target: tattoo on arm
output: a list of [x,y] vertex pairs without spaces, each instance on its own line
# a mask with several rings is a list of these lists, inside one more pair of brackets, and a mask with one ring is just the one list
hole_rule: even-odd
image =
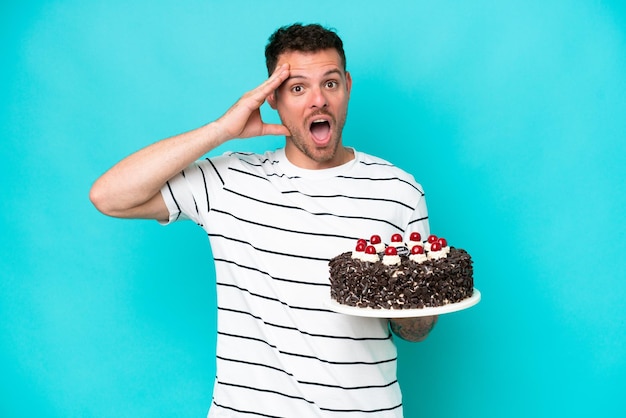
[[407,318],[390,319],[390,325],[392,332],[401,338],[408,341],[415,342],[423,341],[434,327],[438,318],[437,316],[431,316],[427,317]]

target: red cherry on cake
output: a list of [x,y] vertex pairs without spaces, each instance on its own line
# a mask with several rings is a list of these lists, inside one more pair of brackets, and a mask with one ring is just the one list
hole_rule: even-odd
[[364,239],[362,238],[357,240],[357,247],[360,244],[362,244],[366,246],[367,246],[367,241]]
[[439,238],[437,242],[440,244],[441,248],[443,248],[447,246],[447,240],[444,238]]
[[395,247],[391,246],[385,249],[385,255],[389,256],[393,256],[397,255],[397,251]]
[[357,242],[357,244],[355,250],[355,251],[360,252],[364,252],[366,248],[366,243],[364,242]]
[[374,245],[379,244],[383,241],[379,235],[372,235],[370,239],[370,243]]
[[377,253],[375,247],[371,245],[368,245],[365,249],[365,253],[368,254],[375,254]]
[[442,249],[441,245],[438,241],[431,243],[431,251],[435,252],[436,251],[440,251]]
[[432,235],[432,233],[428,238],[428,243],[432,244],[436,242],[437,242],[438,238],[436,235]]
[[410,241],[414,241],[417,242],[421,241],[421,234],[418,232],[412,232],[410,235]]
[[422,254],[424,253],[424,249],[423,246],[419,245],[416,245],[411,248],[411,254]]
[[399,243],[402,242],[402,235],[400,234],[393,234],[391,238],[391,242],[395,243]]

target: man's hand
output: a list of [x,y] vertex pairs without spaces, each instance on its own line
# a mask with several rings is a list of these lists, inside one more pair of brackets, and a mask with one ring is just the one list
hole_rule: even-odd
[[423,341],[434,327],[439,316],[429,316],[427,317],[405,318],[390,319],[390,326],[393,333],[405,340],[413,342],[418,342]]
[[278,124],[268,124],[264,123],[261,117],[260,110],[261,105],[266,101],[267,97],[275,91],[289,76],[289,64],[283,64],[274,71],[274,72],[266,81],[256,88],[244,94],[222,117],[214,122],[223,136],[224,140],[228,140],[238,138],[246,138],[267,135],[282,135],[289,136],[290,132],[284,125]]

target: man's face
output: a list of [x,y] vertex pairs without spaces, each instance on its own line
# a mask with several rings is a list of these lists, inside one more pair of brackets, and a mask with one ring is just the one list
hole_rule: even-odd
[[341,146],[341,137],[346,118],[351,85],[350,73],[345,72],[339,55],[333,48],[310,53],[293,51],[279,55],[277,67],[287,62],[290,66],[290,76],[268,99],[269,104],[278,111],[281,120],[291,133],[287,138],[286,149],[287,156],[292,163],[303,168],[313,169],[330,168],[344,163],[352,159],[352,153]]

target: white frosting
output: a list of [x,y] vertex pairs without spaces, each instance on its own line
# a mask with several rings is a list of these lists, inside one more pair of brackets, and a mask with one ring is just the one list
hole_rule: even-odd
[[379,261],[379,257],[378,254],[372,254],[364,253],[362,260],[362,261],[371,262],[377,262]]
[[385,248],[385,244],[382,242],[378,244],[371,244],[371,243],[369,244],[375,247],[377,253],[379,253],[384,252]]
[[351,255],[352,259],[356,259],[363,260],[365,255],[365,252],[363,251],[359,251],[353,250]]
[[419,245],[423,247],[424,247],[424,243],[420,241],[409,241],[404,244],[404,245],[409,249],[413,248],[415,245]]
[[399,255],[384,255],[382,259],[382,263],[389,266],[390,265],[397,265],[401,263],[401,260]]
[[428,259],[438,259],[447,258],[447,253],[443,251],[439,250],[441,251],[432,251],[428,252],[428,256],[427,254]]
[[427,260],[429,258],[425,255],[427,254],[421,253],[423,254],[411,254],[409,257],[409,259],[420,264]]

